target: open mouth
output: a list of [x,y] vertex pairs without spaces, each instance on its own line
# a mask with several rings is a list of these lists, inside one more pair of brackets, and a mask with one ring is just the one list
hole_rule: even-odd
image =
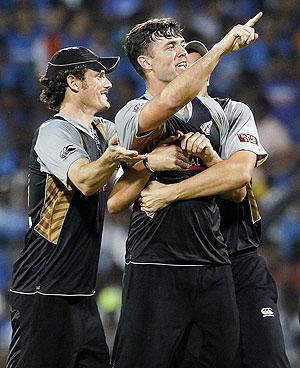
[[187,61],[182,61],[184,62],[181,62],[175,66],[178,68],[182,68],[186,69],[187,67]]

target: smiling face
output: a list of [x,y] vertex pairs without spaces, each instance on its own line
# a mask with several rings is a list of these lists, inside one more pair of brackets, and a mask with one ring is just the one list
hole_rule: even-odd
[[181,37],[174,37],[169,39],[165,38],[158,39],[150,45],[150,51],[152,55],[151,59],[153,72],[157,77],[159,79],[163,81],[168,82],[172,81],[175,77],[183,72],[187,67],[187,53],[183,46],[185,40]]
[[79,92],[79,100],[82,106],[83,106],[87,109],[91,110],[95,113],[109,109],[110,105],[107,95],[109,90],[112,86],[112,84],[106,76],[104,69],[100,72],[88,69],[84,76],[84,80],[78,81],[79,87],[78,94]]
[[163,38],[158,38],[149,45],[148,52],[148,56],[144,56],[145,60],[144,68],[146,65],[146,71],[147,79],[159,81],[163,83],[167,83],[171,82],[174,78],[183,72],[187,67],[187,53],[184,47],[184,39],[181,37],[175,37],[165,38],[161,37]]

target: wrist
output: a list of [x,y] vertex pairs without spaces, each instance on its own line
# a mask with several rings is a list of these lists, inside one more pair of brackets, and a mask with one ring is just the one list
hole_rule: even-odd
[[207,165],[205,166],[210,167],[222,161],[223,161],[217,153],[215,153],[212,157],[210,161],[205,164]]
[[151,173],[155,173],[155,172],[151,167],[149,163],[149,159],[148,154],[145,154],[146,157],[143,160],[143,164],[146,169]]
[[216,58],[217,57],[220,61],[220,59],[228,53],[229,53],[229,50],[225,47],[222,44],[223,38],[222,40],[218,42],[212,47],[211,51],[213,51]]
[[119,167],[120,163],[120,160],[116,159],[116,158],[113,152],[108,148],[101,157],[105,160],[105,162],[108,166],[112,168],[116,168]]
[[180,183],[175,183],[173,184],[168,184],[168,188],[167,196],[166,196],[168,204],[175,202],[181,199]]

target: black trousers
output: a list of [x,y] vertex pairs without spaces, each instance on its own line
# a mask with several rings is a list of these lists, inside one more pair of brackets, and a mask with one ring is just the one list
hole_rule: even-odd
[[164,368],[171,367],[175,352],[182,340],[193,324],[202,332],[204,337],[199,347],[202,367],[213,368],[231,368],[238,367],[239,321],[235,297],[231,266],[207,267],[192,267],[144,265],[130,264],[125,269],[123,292],[123,303],[113,351],[112,364],[113,368]]
[[[277,305],[277,291],[275,283],[266,266],[265,260],[255,252],[241,256],[232,258],[232,267],[235,286],[237,303],[240,317],[241,339],[241,353],[242,359],[241,368],[290,368],[290,364],[286,355],[284,342],[280,320]],[[183,342],[186,347],[179,347],[176,353],[176,359],[172,367],[175,368],[197,368],[202,367],[199,361],[199,354],[196,346],[202,342],[203,335],[195,325]]]
[[69,297],[36,295],[24,295],[11,293],[11,316],[13,333],[7,363],[7,368],[80,368],[86,367],[91,368],[109,368],[109,354],[102,325],[96,304],[93,297]]

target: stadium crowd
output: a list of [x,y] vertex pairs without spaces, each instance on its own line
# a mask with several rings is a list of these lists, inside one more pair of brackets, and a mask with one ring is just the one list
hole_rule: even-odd
[[[198,39],[210,47],[221,38],[224,33],[237,23],[241,23],[260,11],[264,11],[264,17],[258,26],[260,37],[255,44],[238,53],[233,53],[223,59],[212,75],[209,90],[211,96],[228,96],[248,104],[254,113],[262,143],[269,154],[269,160],[255,173],[254,184],[263,217],[263,243],[260,251],[266,258],[279,290],[279,303],[287,350],[293,368],[300,368],[300,334],[297,307],[300,290],[300,154],[300,4],[298,0],[189,0],[23,0],[0,0],[0,130],[1,134],[0,159],[0,368],[3,366],[11,334],[7,300],[11,273],[11,266],[22,246],[27,224],[27,195],[26,191],[28,155],[33,133],[39,124],[52,114],[42,104],[37,103],[39,96],[38,76],[45,71],[47,61],[58,48],[78,45],[90,48],[102,56],[114,54],[121,56],[120,66],[111,77],[113,87],[109,94],[112,108],[102,116],[112,120],[119,109],[129,100],[143,93],[143,81],[134,72],[122,50],[122,43],[127,32],[135,23],[154,17],[167,16],[177,19],[184,27],[183,33],[187,40]],[[100,261],[97,300],[111,347],[113,339],[121,301],[121,284],[125,243],[129,214],[129,210],[119,215],[107,216],[103,239],[103,246]]]

